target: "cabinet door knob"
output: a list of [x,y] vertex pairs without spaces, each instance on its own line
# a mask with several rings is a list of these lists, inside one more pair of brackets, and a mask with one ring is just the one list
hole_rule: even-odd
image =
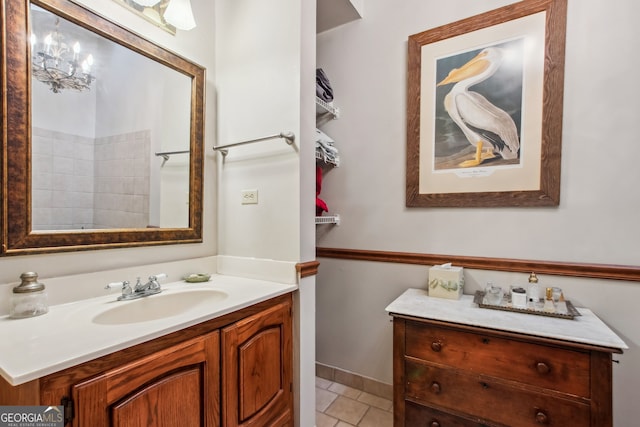
[[536,370],[541,374],[545,374],[549,373],[551,369],[550,368],[546,363],[542,362],[538,362],[536,365]]
[[539,424],[548,424],[548,417],[544,412],[540,411],[539,410],[536,414],[536,422]]
[[429,425],[429,427],[441,427],[441,425],[438,420],[433,420]]
[[440,352],[442,348],[442,343],[439,341],[434,341],[433,343],[432,341],[431,347],[434,352]]
[[440,394],[441,390],[441,385],[437,382],[434,381],[431,385],[431,391],[435,394]]

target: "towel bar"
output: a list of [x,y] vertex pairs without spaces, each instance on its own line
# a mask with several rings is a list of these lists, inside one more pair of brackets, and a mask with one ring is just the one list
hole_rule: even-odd
[[190,150],[181,150],[179,151],[173,151],[159,152],[155,152],[155,156],[162,156],[164,160],[163,161],[161,165],[161,167],[165,165],[165,164],[169,159],[171,155],[180,154],[190,153]]
[[288,145],[292,145],[295,140],[295,134],[292,132],[280,132],[282,133],[244,141],[236,143],[219,146],[214,146],[212,150],[219,151],[224,155],[228,155],[228,148],[234,147],[247,144],[269,140],[279,138],[285,139],[285,140]]

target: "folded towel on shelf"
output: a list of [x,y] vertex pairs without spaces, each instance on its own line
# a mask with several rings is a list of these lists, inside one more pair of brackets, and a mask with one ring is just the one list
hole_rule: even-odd
[[333,90],[329,80],[324,72],[320,67],[316,71],[316,95],[321,99],[326,102],[333,102]]
[[317,127],[316,129],[316,141],[325,145],[332,145],[336,142],[335,141],[325,133],[319,129]]
[[321,199],[318,197],[316,197],[316,216],[322,216],[323,212],[328,212],[328,208],[326,203]]
[[316,149],[320,155],[322,159],[326,162],[337,163],[338,153],[338,149],[334,147],[334,141],[330,137],[320,130],[316,128]]
[[316,165],[316,216],[321,216],[324,211],[328,211],[328,206],[323,200],[318,197],[321,191],[322,183],[322,168]]
[[322,181],[322,169],[320,166],[316,166],[316,196],[317,196],[321,193]]
[[336,154],[329,152],[325,150],[320,146],[316,144],[316,151],[319,155],[319,158],[325,162],[326,163],[338,164],[338,157]]

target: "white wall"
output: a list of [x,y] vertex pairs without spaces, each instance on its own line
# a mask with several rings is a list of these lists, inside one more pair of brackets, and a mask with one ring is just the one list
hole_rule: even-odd
[[[217,72],[218,144],[225,145],[290,131],[299,136],[295,144],[300,145],[300,2],[295,0],[280,0],[269,2],[243,0],[217,2],[218,8],[216,26],[219,35],[216,46]],[[295,261],[299,259],[299,165],[297,147],[288,147],[282,138],[232,149],[226,158],[219,157],[220,208],[219,215],[224,227],[220,228],[220,254],[237,255]],[[241,190],[258,189],[258,205],[241,205]]]
[[[134,266],[210,256],[217,254],[215,163],[215,157],[211,151],[215,138],[215,121],[216,113],[214,100],[215,60],[213,48],[207,49],[216,38],[215,28],[213,24],[215,18],[214,5],[210,0],[192,0],[192,6],[199,26],[188,32],[178,31],[175,37],[132,13],[115,2],[100,0],[82,0],[81,2],[104,16],[108,17],[159,44],[207,68],[206,95],[208,102],[205,113],[205,148],[203,218],[203,243],[174,246],[164,246],[141,248],[117,249],[54,254],[7,257],[0,258],[0,283],[6,284],[19,282],[19,275],[25,271],[37,271],[45,284],[47,278]],[[9,287],[0,287],[0,303],[5,303],[5,292]]]
[[[300,18],[301,32],[300,79],[301,91],[300,120],[301,124],[300,135],[300,177],[299,200],[300,259],[303,262],[315,260],[315,137],[315,90],[316,29],[316,1],[301,1],[301,13]],[[315,425],[316,404],[315,397],[315,369],[316,351],[315,344],[316,314],[316,277],[312,275],[301,279],[299,285],[296,323],[298,328],[296,332],[298,349],[295,355],[299,358],[296,384],[300,390],[296,405],[296,426]]]
[[[96,119],[96,90],[82,92],[66,91],[59,93],[52,92],[46,84],[33,80],[32,89],[32,98],[38,101],[31,103],[33,126],[46,129],[93,138],[95,137]],[[73,114],[57,114],[65,111],[73,111]],[[79,104],[83,108],[78,108]]]
[[[216,106],[218,110],[217,144],[224,145],[291,131],[296,135],[295,145],[289,147],[281,138],[229,149],[228,156],[218,156],[219,214],[219,254],[223,256],[241,256],[299,262],[314,259],[313,190],[313,110],[314,66],[315,38],[315,2],[296,0],[216,0],[216,71],[217,91]],[[314,335],[315,329],[315,277],[301,279],[295,302],[294,360],[295,366],[296,426],[313,426],[315,417]],[[258,203],[242,205],[241,190],[258,190]]]
[[[594,0],[569,0],[567,28],[562,154],[561,200],[558,208],[503,208],[491,209],[405,208],[406,79],[407,36],[511,3],[505,0],[444,2],[409,0],[397,4],[389,2],[367,2],[363,19],[318,35],[318,66],[324,69],[332,83],[341,118],[322,127],[340,150],[342,166],[325,174],[322,196],[332,211],[341,214],[341,225],[318,227],[317,246],[330,247],[575,262],[640,265],[640,227],[636,226],[640,195],[634,186],[640,179],[635,161],[640,155],[635,130],[640,104],[633,94],[640,93],[640,84],[632,75],[639,64],[632,51],[640,38],[640,29],[632,19],[640,13],[640,4],[631,0],[619,1],[615,8]],[[384,307],[408,287],[425,287],[427,275],[426,267],[321,259],[317,290],[317,361],[390,383],[392,378],[391,351],[391,327]],[[640,416],[640,410],[633,397],[640,380],[640,335],[636,303],[640,298],[640,283],[545,276],[541,278],[542,287],[550,284],[562,286],[570,300],[592,309],[631,347],[614,367],[614,419],[617,427],[634,426]],[[489,280],[505,285],[526,282],[526,274],[500,273],[468,270],[466,274],[469,294]]]

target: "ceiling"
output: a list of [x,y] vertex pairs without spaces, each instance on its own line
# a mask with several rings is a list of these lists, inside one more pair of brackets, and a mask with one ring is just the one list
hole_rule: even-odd
[[362,18],[363,4],[365,0],[317,0],[317,24],[316,32],[320,33],[355,20]]

